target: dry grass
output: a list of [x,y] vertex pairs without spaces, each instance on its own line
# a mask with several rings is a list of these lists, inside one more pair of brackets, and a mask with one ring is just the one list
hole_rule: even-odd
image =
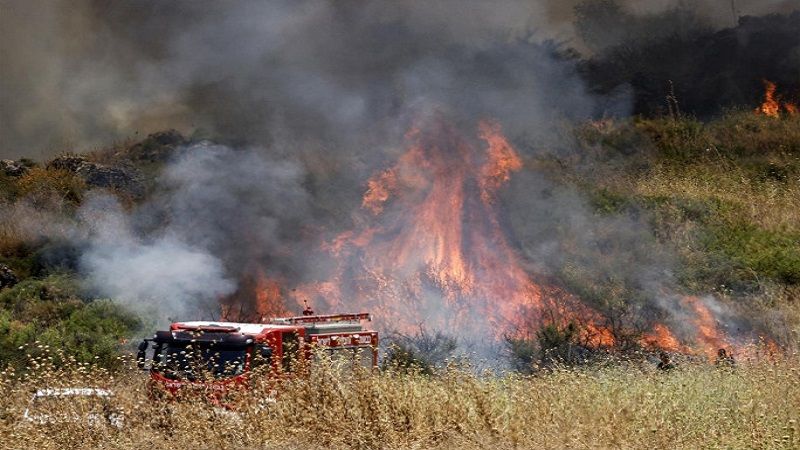
[[704,164],[685,166],[658,165],[652,168],[647,177],[625,180],[626,184],[632,186],[631,193],[644,197],[661,197],[668,198],[676,196],[701,202],[715,199],[732,206],[739,218],[765,229],[780,231],[800,231],[800,178],[793,177],[781,182],[773,180],[756,180],[735,163],[720,161],[718,165]]
[[[797,448],[800,443],[800,363],[794,354],[780,361],[743,363],[736,370],[723,370],[700,364],[684,366],[670,373],[657,373],[647,363],[609,368],[561,371],[525,378],[517,376],[476,376],[458,368],[434,376],[392,373],[344,373],[331,366],[318,367],[309,377],[286,382],[277,403],[263,409],[253,407],[264,392],[258,389],[242,398],[239,419],[204,407],[199,401],[163,404],[147,400],[144,375],[131,371],[113,377],[104,371],[79,365],[68,371],[48,369],[45,356],[35,363],[40,366],[32,378],[6,373],[0,377],[0,392],[4,399],[0,408],[0,448],[68,449],[72,448],[338,448]],[[20,419],[33,388],[44,386],[98,385],[116,390],[116,404],[127,412],[126,426],[122,430],[106,427],[91,429],[80,424],[35,426]]]

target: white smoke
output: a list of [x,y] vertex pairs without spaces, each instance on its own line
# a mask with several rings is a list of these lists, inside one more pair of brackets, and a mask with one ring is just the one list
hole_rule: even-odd
[[85,248],[80,263],[91,288],[101,294],[115,299],[143,314],[163,321],[168,316],[182,318],[215,318],[219,313],[219,299],[233,293],[237,287],[237,278],[253,262],[268,264],[270,254],[279,252],[286,233],[296,232],[295,224],[307,217],[307,195],[302,186],[303,171],[289,160],[271,161],[252,150],[235,151],[227,147],[200,143],[181,150],[181,155],[167,167],[157,182],[159,189],[153,200],[126,212],[112,196],[95,194],[85,202],[79,214],[85,234]]
[[178,235],[171,231],[155,237],[137,236],[131,227],[130,219],[113,197],[96,195],[84,204],[82,216],[89,229],[88,247],[82,256],[82,266],[88,276],[89,287],[102,295],[112,298],[131,309],[145,316],[157,318],[163,322],[169,317],[181,317],[213,314],[217,313],[216,302],[219,297],[233,292],[236,283],[227,278],[221,261],[203,249],[188,244]]

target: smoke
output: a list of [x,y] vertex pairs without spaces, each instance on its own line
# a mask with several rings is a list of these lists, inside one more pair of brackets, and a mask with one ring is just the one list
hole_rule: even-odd
[[[528,42],[531,35],[547,22],[539,23],[547,6],[541,2],[512,1],[499,8],[481,1],[401,4],[378,2],[240,1],[230,5],[217,2],[103,1],[6,2],[2,2],[0,90],[0,139],[3,157],[40,156],[77,146],[83,148],[171,126],[186,131],[198,130],[239,143],[270,144],[281,135],[299,135],[317,145],[364,146],[386,141],[386,121],[396,122],[411,106],[445,97],[460,109],[478,101],[515,117],[521,108],[530,114],[547,109],[556,97],[563,95],[564,110],[586,113],[580,86],[564,67],[555,65],[547,50]],[[463,95],[464,86],[487,95]],[[563,81],[556,96],[551,83]]]
[[118,299],[139,312],[158,317],[219,317],[219,299],[234,293],[241,274],[262,266],[291,271],[291,258],[283,258],[281,264],[272,264],[272,256],[286,253],[284,243],[295,237],[301,226],[311,222],[307,207],[308,195],[302,185],[303,171],[298,165],[287,160],[268,160],[255,149],[234,150],[227,147],[202,142],[182,149],[157,180],[156,193],[150,201],[127,212],[109,195],[96,195],[87,200],[80,211],[81,228],[87,230],[81,264],[91,287],[100,294]]
[[[596,109],[566,65],[555,64],[547,49],[530,43],[552,41],[581,49],[585,47],[574,27],[574,7],[583,1],[511,0],[500,6],[482,1],[383,2],[239,1],[235,2],[128,0],[110,2],[95,0],[34,2],[2,0],[0,10],[0,157],[39,157],[74,148],[86,148],[170,127],[186,132],[199,131],[232,141],[269,145],[282,134],[301,135],[305,145],[362,147],[388,141],[386,121],[397,122],[410,107],[445,97],[448,105],[463,111],[480,102],[483,112],[511,125],[506,119],[525,118],[527,128],[539,126],[554,106],[577,117]],[[731,26],[732,16],[789,10],[794,2],[741,0],[735,2],[701,1],[656,0],[645,2],[619,1],[626,14],[652,15],[682,5],[716,26]],[[624,106],[612,105],[611,112],[624,112]]]
[[89,244],[81,257],[82,269],[90,275],[87,280],[89,287],[101,295],[108,296],[146,317],[159,318],[160,322],[189,315],[217,313],[217,297],[232,293],[236,284],[226,277],[220,260],[201,248],[193,246],[185,241],[184,237],[169,231],[155,237],[137,236],[130,222],[130,218],[123,212],[113,197],[98,196],[88,200],[82,210],[82,217],[90,227]]

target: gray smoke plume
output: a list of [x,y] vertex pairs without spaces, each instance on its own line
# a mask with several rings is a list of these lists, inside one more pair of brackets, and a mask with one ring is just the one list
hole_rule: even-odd
[[100,294],[112,298],[146,317],[159,318],[159,322],[166,322],[168,318],[180,318],[189,315],[217,313],[217,297],[232,293],[236,284],[226,277],[220,260],[200,247],[196,247],[186,242],[184,237],[168,230],[157,236],[138,236],[133,229],[130,219],[112,197],[98,196],[88,200],[82,211],[82,217],[90,233],[87,237],[89,244],[82,256],[81,265],[89,275],[87,279],[90,287]]
[[183,149],[158,180],[158,192],[153,199],[129,212],[124,211],[111,196],[96,196],[88,200],[81,209],[80,218],[87,233],[81,264],[92,288],[103,295],[120,300],[137,311],[163,319],[167,317],[219,317],[219,298],[231,295],[237,287],[238,275],[262,266],[272,267],[270,256],[286,251],[284,246],[308,214],[308,196],[302,185],[303,169],[288,160],[272,161],[253,149],[235,151],[227,147],[200,143]]
[[[527,122],[519,125],[538,126],[557,99],[558,109],[580,115],[592,109],[567,67],[558,65],[541,49],[524,42],[554,40],[585,49],[573,26],[573,9],[581,0],[510,0],[499,4],[477,0],[413,2],[291,1],[286,0],[221,2],[210,1],[94,0],[32,2],[21,0],[1,0],[0,13],[0,157],[46,156],[68,149],[82,149],[170,127],[185,131],[200,130],[229,140],[267,145],[282,131],[330,148],[331,138],[353,147],[387,141],[375,128],[384,129],[386,121],[396,121],[410,105],[446,97],[453,108],[466,109],[478,100],[485,114]],[[683,4],[716,26],[731,26],[732,15],[760,14],[797,7],[794,1],[738,0],[732,3],[716,1],[652,0],[619,2],[628,14],[655,14]]]

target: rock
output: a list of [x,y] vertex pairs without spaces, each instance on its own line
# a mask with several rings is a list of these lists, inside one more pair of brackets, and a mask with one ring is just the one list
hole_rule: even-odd
[[84,156],[67,154],[65,154],[55,158],[48,163],[46,167],[56,169],[65,170],[76,174],[80,167],[85,164],[90,164]]
[[138,172],[134,169],[122,166],[110,166],[89,161],[86,157],[78,155],[63,155],[51,160],[47,167],[52,168],[69,171],[81,177],[88,186],[121,190],[135,196],[141,196],[143,189]]
[[7,265],[0,264],[0,289],[11,287],[17,284],[19,280],[15,274]]
[[135,193],[140,189],[140,185],[137,174],[131,169],[120,167],[111,167],[92,163],[88,163],[80,166],[75,173],[85,180],[87,185],[97,187],[121,189],[128,192]]
[[0,160],[0,172],[2,172],[6,175],[14,177],[20,177],[24,175],[29,170],[29,166],[22,161],[6,160]]
[[168,160],[178,148],[187,145],[190,141],[176,130],[168,130],[147,135],[147,138],[133,145],[126,150],[124,156],[132,161],[161,162]]

